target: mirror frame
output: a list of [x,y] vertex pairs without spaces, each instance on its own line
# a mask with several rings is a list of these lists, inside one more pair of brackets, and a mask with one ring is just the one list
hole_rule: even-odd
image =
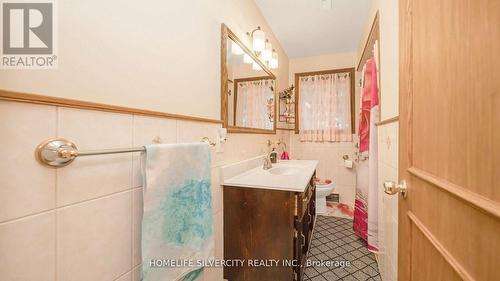
[[[226,128],[229,133],[242,133],[265,134],[276,134],[277,110],[277,96],[276,77],[268,67],[247,47],[243,43],[223,22],[221,25],[221,119],[223,123],[223,127]],[[229,79],[227,65],[227,43],[228,38],[239,45],[246,53],[252,57],[270,77],[270,79],[274,79],[274,115],[273,128],[272,130],[266,129],[233,126],[228,123],[228,93],[229,89],[228,82]]]

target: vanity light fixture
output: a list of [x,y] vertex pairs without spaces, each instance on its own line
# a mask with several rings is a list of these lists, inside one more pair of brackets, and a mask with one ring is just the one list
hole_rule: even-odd
[[276,51],[276,50],[273,49],[272,53],[272,57],[268,64],[271,69],[277,69],[278,67],[278,55]]
[[252,41],[252,47],[254,52],[262,52],[265,48],[265,41],[266,43],[265,35],[264,31],[262,31],[260,26],[258,26],[258,27],[250,32],[247,32],[247,36],[248,35],[251,37]]
[[273,51],[272,44],[268,41],[270,40],[266,40],[265,47],[265,48],[262,52],[262,58],[263,60],[268,62],[269,61],[272,59]]

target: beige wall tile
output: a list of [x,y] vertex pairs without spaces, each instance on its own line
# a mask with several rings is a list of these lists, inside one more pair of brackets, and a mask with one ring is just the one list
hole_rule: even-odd
[[[177,121],[174,119],[158,118],[135,115],[133,117],[133,147],[142,146],[148,144],[152,144],[155,137],[159,137],[160,143],[176,143],[177,139]],[[141,158],[140,153],[135,153],[133,156],[133,187],[137,187],[142,186],[142,173],[140,164]]]
[[380,161],[396,169],[398,168],[398,128],[399,122],[394,122],[388,124],[384,126],[380,126],[379,131],[380,134],[379,139],[379,161]]
[[339,194],[339,201],[342,203],[350,205],[352,207],[354,207],[355,193],[355,186],[349,186],[336,184],[334,188],[333,193],[335,193]]
[[379,215],[379,228],[381,235],[381,244],[384,252],[381,258],[384,266],[380,265],[383,280],[397,280],[397,274],[395,274],[394,268],[397,268],[397,243],[398,231],[397,227],[398,205],[398,195],[388,195],[384,193],[383,183],[386,181],[393,181],[398,182],[398,122],[394,122],[378,127],[379,149],[379,204],[381,212]]
[[176,143],[177,139],[177,120],[174,119],[158,118],[144,116],[134,115],[134,136],[133,140],[134,146],[141,145],[151,144],[153,139],[158,136],[160,139],[161,143]]
[[80,280],[84,281],[93,280],[114,280],[131,269],[131,247],[132,243],[131,234],[132,227],[131,223],[132,205],[131,191],[125,192],[67,207],[58,210],[57,240],[57,260],[58,264],[57,273],[58,280]]
[[[197,122],[181,120],[177,120],[177,142],[181,143],[192,142],[200,142],[203,137],[207,137],[213,142],[215,142],[217,135],[218,129],[221,128],[221,124],[216,124]],[[217,163],[221,161],[221,154],[215,153],[215,149],[211,145],[212,159],[212,165],[216,165]]]
[[56,136],[56,107],[12,102],[0,101],[0,154],[3,158],[0,162],[0,177],[2,181],[0,192],[0,222],[50,209],[55,206],[55,170],[44,166],[37,162],[34,156],[34,151],[37,145],[45,140]]
[[291,133],[289,138],[290,140],[290,154],[292,159],[319,160],[317,171],[317,177],[332,179],[336,186],[333,192],[339,194],[341,202],[349,205],[354,206],[356,179],[356,174],[355,169],[348,169],[343,166],[342,155],[349,155],[349,159],[354,159],[354,154],[355,150],[354,146],[354,142],[327,143],[309,142],[300,142],[299,135]]
[[223,257],[223,212],[221,211],[215,214],[214,215],[214,227],[215,245],[215,249],[214,253],[216,259],[222,259]]
[[257,156],[264,154],[268,152],[267,140],[276,140],[279,138],[275,135],[257,134],[229,134],[227,143],[226,141],[225,151],[223,157],[223,161],[217,164],[217,166],[225,165]]
[[[132,153],[120,154],[80,157],[70,165],[57,171],[58,197],[58,207],[128,189],[132,187]],[[121,114],[64,108],[59,108],[59,121],[58,135],[73,141],[80,150],[86,150],[116,148],[126,148],[132,146],[132,115]]]
[[212,168],[211,176],[212,200],[213,213],[215,213],[219,212],[222,208],[222,187],[220,181],[220,169],[221,168],[217,167],[216,168]]
[[338,184],[343,185],[351,186],[355,186],[356,184],[356,174],[354,169],[347,169],[346,167],[342,166],[329,166],[328,168],[332,176],[332,180]]
[[11,281],[55,281],[55,213],[51,211],[41,214],[32,216],[11,222],[0,224],[0,280]]
[[143,187],[137,188],[133,190],[132,195],[132,211],[133,209],[132,218],[132,266],[140,265],[142,261],[141,254],[141,237],[142,227],[143,205]]
[[395,169],[398,169],[399,162],[398,162],[399,134],[399,122],[393,122],[393,123],[387,125],[389,140],[390,138],[390,144],[388,153],[389,155],[387,164],[388,164]]

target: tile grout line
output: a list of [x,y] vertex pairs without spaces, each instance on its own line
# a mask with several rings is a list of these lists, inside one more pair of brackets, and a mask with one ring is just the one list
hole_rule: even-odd
[[62,206],[44,210],[34,213],[15,218],[0,222],[0,226],[30,218],[36,216],[46,214],[52,212],[56,212],[59,210],[66,209],[70,207],[77,206],[88,202],[97,201],[97,200],[111,197],[115,195],[118,195],[133,191],[134,190],[142,188],[142,186],[138,187],[130,188],[129,189],[118,191],[111,193],[99,196],[99,197],[92,198]]
[[[132,187],[131,190],[131,212],[130,210],[131,214],[130,220],[131,226],[130,232],[131,230],[130,257],[130,273],[133,269],[134,263],[134,244],[135,240],[134,229],[134,200],[135,196],[134,195],[135,191],[133,187],[134,187],[135,173],[134,175],[135,160],[138,158],[133,157],[132,159],[131,172],[131,176],[130,180],[131,182],[130,186]],[[134,113],[132,116],[132,146],[135,146],[136,135],[136,116]],[[142,157],[142,152],[139,157],[139,161],[141,161],[140,157]],[[131,281],[133,277],[133,275],[131,272]]]
[[[54,245],[55,256],[54,267],[54,276],[55,281],[56,281],[60,278],[58,278],[59,256],[58,251],[59,247],[58,232],[58,214],[57,207],[59,202],[58,201],[58,191],[59,187],[58,178],[58,169],[55,169],[54,175],[55,193],[54,198],[55,202],[54,217],[55,215],[54,236],[54,240],[55,238]],[[60,135],[59,134],[59,106],[57,106],[56,109],[56,136]]]
[[179,124],[178,120],[173,121],[175,122],[175,143],[178,143],[179,136],[177,135],[179,135],[178,132],[178,128]]

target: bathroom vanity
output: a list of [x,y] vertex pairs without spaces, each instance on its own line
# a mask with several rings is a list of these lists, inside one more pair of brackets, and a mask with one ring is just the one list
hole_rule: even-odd
[[303,280],[302,278],[315,220],[315,188],[313,179],[318,161],[300,160],[294,160],[279,162],[270,169],[264,170],[261,163],[262,159],[253,159],[253,164],[243,163],[249,169],[242,172],[241,167],[239,172],[223,170],[224,238],[224,259],[237,259],[244,260],[244,266],[224,268],[224,278],[230,281],[269,280]]

